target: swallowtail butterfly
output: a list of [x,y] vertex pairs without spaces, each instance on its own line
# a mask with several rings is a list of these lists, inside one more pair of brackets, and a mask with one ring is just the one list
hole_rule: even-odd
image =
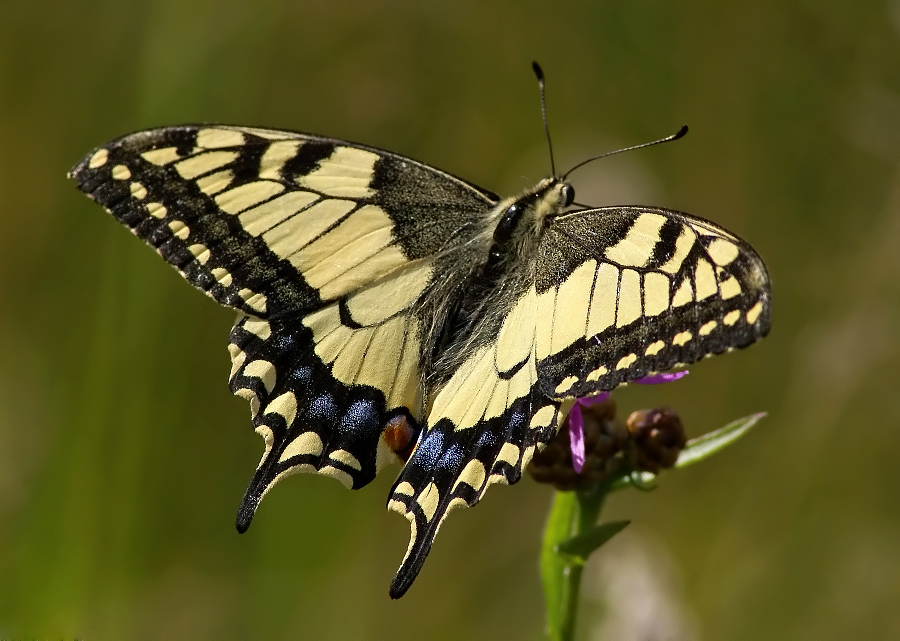
[[143,131],[121,137],[91,152],[70,172],[78,187],[169,262],[189,283],[239,314],[230,336],[231,390],[250,402],[253,424],[266,449],[239,509],[237,530],[246,531],[262,497],[282,478],[301,471],[331,476],[353,490],[369,483],[379,471],[397,462],[403,466],[389,496],[388,506],[411,522],[411,542],[390,590],[395,599],[405,593],[420,570],[441,524],[453,508],[474,506],[493,483],[515,484],[534,453],[555,435],[573,398],[592,395],[661,371],[750,344],[766,334],[770,324],[770,288],[765,265],[749,244],[712,222],[677,211],[647,206],[573,207],[574,190],[563,177],[550,177],[518,195],[504,198],[430,166],[393,153],[347,141],[294,132],[237,126],[185,125]]

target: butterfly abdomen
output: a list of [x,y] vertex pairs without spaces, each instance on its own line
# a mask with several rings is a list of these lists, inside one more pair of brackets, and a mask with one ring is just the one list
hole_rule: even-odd
[[514,198],[501,202],[485,217],[487,224],[485,232],[472,243],[474,248],[470,255],[469,275],[458,295],[447,308],[447,316],[440,340],[434,344],[434,366],[429,376],[431,386],[438,386],[447,380],[465,358],[494,338],[511,306],[532,283],[536,252],[550,216],[555,215],[565,203],[569,187],[557,179],[549,178]]

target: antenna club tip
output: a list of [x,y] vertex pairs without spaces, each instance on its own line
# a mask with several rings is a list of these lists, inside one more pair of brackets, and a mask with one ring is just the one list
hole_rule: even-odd
[[537,78],[540,82],[544,82],[544,75],[541,67],[537,61],[532,61],[532,68]]
[[689,130],[688,124],[684,124],[675,135],[673,139],[677,139],[681,138],[687,134]]

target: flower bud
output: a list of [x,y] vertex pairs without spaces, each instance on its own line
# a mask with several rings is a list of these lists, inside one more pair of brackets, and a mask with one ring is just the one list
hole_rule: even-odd
[[688,441],[680,419],[674,411],[668,408],[656,409],[635,411],[628,418],[626,422],[627,429],[632,439],[635,458],[635,467],[640,470],[658,473],[661,469],[672,467]]

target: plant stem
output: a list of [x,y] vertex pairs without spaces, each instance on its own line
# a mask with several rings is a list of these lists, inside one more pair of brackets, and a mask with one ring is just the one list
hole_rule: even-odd
[[548,632],[552,641],[571,641],[574,637],[576,618],[584,560],[558,553],[556,549],[558,545],[574,537],[587,533],[595,526],[609,487],[608,483],[600,483],[588,490],[581,492],[556,492],[544,536],[541,554],[541,573],[545,592]]

